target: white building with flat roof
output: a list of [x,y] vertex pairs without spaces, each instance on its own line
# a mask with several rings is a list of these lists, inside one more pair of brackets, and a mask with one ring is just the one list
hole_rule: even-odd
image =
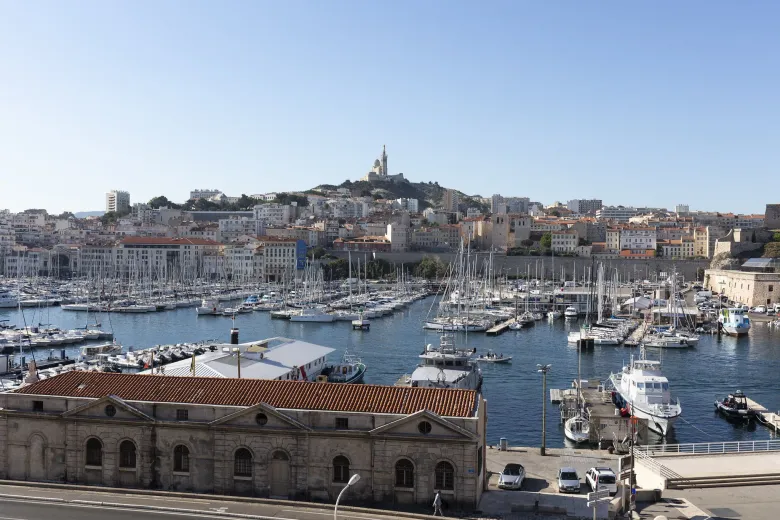
[[130,196],[129,192],[118,190],[112,190],[106,194],[106,212],[111,212],[123,214],[129,213],[131,208],[130,203]]

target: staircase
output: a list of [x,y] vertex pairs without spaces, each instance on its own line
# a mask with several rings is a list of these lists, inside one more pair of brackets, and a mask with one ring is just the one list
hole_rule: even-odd
[[780,473],[767,473],[769,474],[745,475],[730,475],[699,477],[684,478],[678,479],[672,478],[667,480],[667,489],[674,489],[713,488],[765,485],[775,485],[780,484]]

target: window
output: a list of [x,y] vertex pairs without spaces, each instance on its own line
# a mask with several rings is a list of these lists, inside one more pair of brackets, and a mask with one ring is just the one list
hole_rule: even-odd
[[333,459],[333,482],[338,483],[347,483],[349,480],[349,461],[346,457],[342,456],[338,456]]
[[255,417],[256,423],[261,426],[263,426],[268,423],[268,418],[266,414],[262,413],[258,413]]
[[401,459],[396,463],[395,468],[396,477],[395,482],[395,487],[410,488],[414,487],[414,467],[411,461],[407,459]]
[[136,446],[132,441],[126,440],[120,444],[119,451],[119,468],[127,468],[136,469]]
[[40,412],[38,411],[43,411],[43,401],[33,401],[33,411]]
[[335,428],[337,429],[344,430],[349,429],[349,423],[348,418],[344,418],[338,417],[335,420]]
[[454,490],[454,468],[449,462],[443,461],[437,464],[435,468],[435,489],[440,490]]
[[177,445],[174,450],[174,460],[173,471],[176,472],[189,473],[189,450],[186,446],[182,445]]
[[102,445],[101,441],[95,438],[92,438],[87,441],[86,448],[86,466],[102,466]]
[[418,425],[418,431],[423,434],[428,434],[430,433],[432,429],[432,425],[427,421],[421,421]]
[[768,285],[768,292],[773,292],[773,285]]
[[235,452],[234,459],[234,476],[241,477],[252,477],[252,464],[253,458],[251,452],[245,448],[240,448]]
[[188,410],[184,409],[177,409],[176,412],[176,420],[179,421],[184,421],[188,420]]
[[116,407],[110,404],[106,406],[104,410],[106,415],[109,417],[113,417],[116,413]]

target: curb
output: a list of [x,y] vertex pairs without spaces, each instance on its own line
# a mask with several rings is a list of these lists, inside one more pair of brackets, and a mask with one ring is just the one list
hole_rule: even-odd
[[[5,480],[0,480],[0,485],[34,488],[70,490],[98,493],[118,493],[145,496],[152,496],[228,502],[236,502],[248,504],[261,504],[333,511],[333,504],[329,504],[303,501],[206,494],[126,488],[111,488],[107,487]],[[34,499],[40,501],[98,505],[102,504],[108,507],[127,507],[139,509],[156,507],[161,510],[178,511],[189,513],[212,514],[212,511],[188,510],[129,504],[120,504],[112,506],[107,502],[69,500],[60,498],[0,494],[0,497],[18,499]],[[429,515],[417,513],[405,513],[387,509],[375,509],[356,506],[339,505],[339,511],[388,516],[395,514],[402,514],[404,518],[426,520],[435,518]],[[234,512],[233,516],[237,518],[270,519],[275,517],[251,516],[234,516],[239,514]],[[231,516],[225,512],[225,516]]]

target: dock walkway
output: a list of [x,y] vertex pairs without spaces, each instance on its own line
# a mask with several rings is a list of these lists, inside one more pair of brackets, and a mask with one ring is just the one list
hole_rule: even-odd
[[516,321],[516,318],[512,318],[502,322],[494,326],[486,331],[487,336],[496,336],[508,330],[510,325]]

